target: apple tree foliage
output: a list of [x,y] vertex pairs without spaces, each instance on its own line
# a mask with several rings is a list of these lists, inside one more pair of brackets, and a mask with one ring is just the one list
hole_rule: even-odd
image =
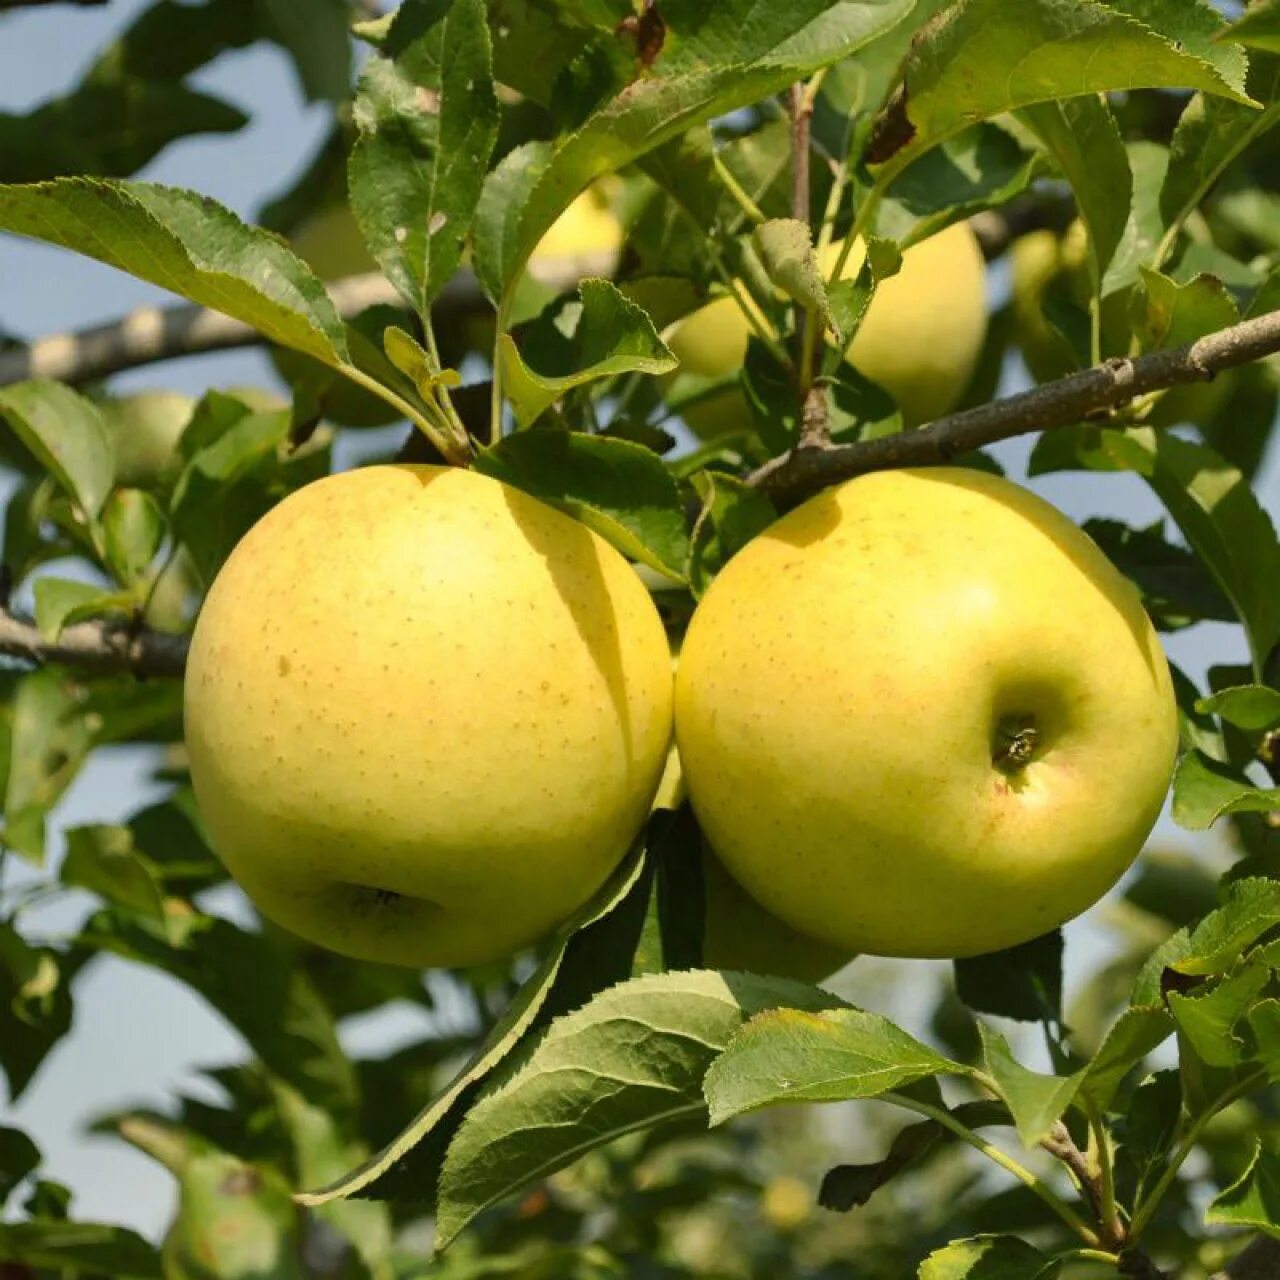
[[[179,649],[203,590],[244,529],[285,494],[330,469],[335,393],[356,386],[407,424],[386,455],[469,463],[566,509],[648,568],[673,635],[724,561],[777,513],[749,476],[805,430],[809,385],[837,443],[893,434],[903,423],[888,393],[794,338],[810,314],[847,339],[903,248],[963,217],[985,219],[984,248],[998,260],[1024,235],[1081,219],[1086,293],[1051,284],[1036,305],[1068,369],[1181,344],[1280,308],[1280,3],[1125,0],[407,0],[388,16],[338,0],[154,0],[64,93],[0,123],[0,229],[88,255],[244,323],[294,358],[287,403],[210,388],[153,476],[124,483],[100,384],[17,376],[0,385],[0,458],[15,478],[3,523],[3,589],[60,661],[5,650],[0,738],[0,1068],[16,1100],[74,1023],[78,975],[106,954],[185,984],[241,1034],[249,1057],[206,1070],[217,1091],[97,1121],[172,1172],[178,1208],[162,1244],[80,1216],[26,1133],[0,1124],[0,1273],[7,1277],[383,1278],[789,1276],[823,1279],[1280,1276],[1280,839],[1280,542],[1253,489],[1273,443],[1280,379],[1274,360],[1220,374],[1212,404],[1153,395],[1039,437],[1029,470],[1138,475],[1168,514],[1153,526],[1094,520],[1087,529],[1136,585],[1163,631],[1214,621],[1237,629],[1205,689],[1178,674],[1184,745],[1171,802],[1177,823],[1220,833],[1220,859],[1147,853],[1107,918],[1118,944],[1064,1006],[1061,935],[955,965],[953,979],[901,968],[911,991],[886,992],[864,960],[829,991],[779,978],[703,968],[697,825],[688,811],[658,811],[606,889],[533,954],[474,971],[426,975],[348,961],[218,912],[222,872],[204,839],[180,752],[181,682],[56,644],[88,620],[125,643],[161,634]],[[263,40],[286,50],[303,94],[332,106],[333,129],[298,181],[247,223],[201,194],[131,179],[164,148],[195,133],[236,133],[247,117],[191,80],[212,59]],[[659,333],[729,279],[741,280],[766,320],[738,377],[753,415],[739,432],[693,448],[671,429],[685,402],[720,389],[679,377]],[[537,241],[578,193],[603,179],[627,227],[617,271],[564,288],[532,283],[524,268]],[[346,202],[398,301],[345,314],[284,238],[313,210]],[[60,859],[47,859],[58,801],[95,751],[147,743],[166,796],[121,822],[67,829]],[[345,1025],[395,1002],[417,1007],[430,1031],[382,1057],[344,1052]],[[966,404],[987,404],[1021,334],[1010,305],[997,310]],[[821,229],[872,246],[857,280],[827,288],[812,255]],[[41,930],[39,903],[72,890],[92,904],[71,937]],[[858,1003],[932,1011],[924,1039]],[[812,1114],[779,1107],[857,1101],[851,1128]],[[828,1169],[789,1210],[786,1172]]]

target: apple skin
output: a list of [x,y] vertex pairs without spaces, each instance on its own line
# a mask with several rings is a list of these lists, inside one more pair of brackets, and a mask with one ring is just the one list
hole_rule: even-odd
[[[901,408],[908,427],[939,417],[955,405],[972,377],[986,334],[985,264],[976,238],[967,223],[956,223],[905,251],[900,272],[880,285],[847,354],[862,374],[889,390]],[[710,378],[726,378],[743,367],[750,328],[734,298],[723,296],[678,322],[665,339],[681,363],[681,370]],[[704,438],[750,426],[750,412],[740,392],[691,406],[684,416],[691,429]],[[843,279],[855,276],[865,258],[862,244],[856,241],[842,272]],[[834,268],[840,248],[833,244],[818,258],[825,273]]]
[[[1084,910],[1110,888],[1139,852],[1167,793],[1177,745],[1177,716],[1167,663],[1134,589],[1077,526],[1043,500],[1006,480],[961,468],[877,472],[825,491],[766,530],[727,565],[702,600],[687,633],[676,682],[676,735],[691,800],[709,841],[731,874],[768,910],[805,934],[851,951],[910,957],[956,957],[1003,949],[1042,934]],[[997,765],[1002,731],[1027,719],[1038,735],[1023,766]]]
[[[805,936],[762,908],[728,873],[704,840],[701,861],[705,911],[702,961],[707,968],[754,973],[816,983],[827,979],[855,958],[846,951]],[[677,809],[686,797],[679,755],[673,744],[654,803],[654,808]]]
[[667,640],[652,599],[623,557],[585,526],[518,491],[467,470],[426,466],[376,466],[331,476],[291,494],[246,535],[218,575],[197,621],[186,678],[186,738],[196,794],[215,849],[263,914],[306,939],[358,958],[415,966],[463,966],[504,957],[536,941],[584,903],[616,866],[644,821],[664,766],[671,730],[672,681]]

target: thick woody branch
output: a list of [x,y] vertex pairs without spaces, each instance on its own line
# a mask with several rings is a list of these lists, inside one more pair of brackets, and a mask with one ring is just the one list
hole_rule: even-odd
[[55,641],[46,640],[34,624],[0,610],[0,655],[27,660],[37,664],[63,664],[94,674],[133,674],[139,677],[180,677],[184,669],[188,644],[188,637],[106,622],[86,622],[66,627]]
[[1218,372],[1256,361],[1280,350],[1280,311],[1274,311],[1229,327],[1184,346],[1132,358],[1118,358],[1011,397],[944,417],[920,429],[852,444],[824,448],[804,445],[769,462],[750,477],[750,482],[777,500],[797,501],[835,483],[867,472],[902,467],[944,464],[965,453],[1011,437],[1104,418],[1136,397],[1187,383],[1211,380]]
[[[73,383],[94,381],[122,371],[178,357],[256,345],[265,341],[261,334],[242,322],[191,303],[171,306],[141,308],[114,322],[68,334],[50,336],[28,345],[0,351],[0,385],[32,378],[46,378]],[[379,273],[370,273],[334,282],[328,289],[340,315],[349,319],[372,305],[399,303],[398,295]],[[613,255],[596,253],[530,265],[530,275],[555,288],[568,288],[586,275],[609,273]],[[446,284],[432,308],[436,325],[476,312],[487,305],[476,278],[469,272],[461,272]]]

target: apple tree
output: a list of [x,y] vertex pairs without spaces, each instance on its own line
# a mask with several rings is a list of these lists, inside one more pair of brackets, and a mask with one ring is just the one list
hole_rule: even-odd
[[[1169,0],[405,0],[395,9],[344,0],[157,0],[135,14],[68,92],[0,122],[0,230],[93,258],[182,298],[71,334],[29,335],[0,344],[0,461],[12,481],[3,525],[0,1064],[14,1101],[73,1026],[80,974],[107,957],[167,974],[236,1028],[250,1056],[206,1069],[218,1098],[178,1096],[95,1121],[173,1174],[176,1211],[162,1242],[82,1217],[27,1132],[0,1124],[0,1276],[138,1278],[809,1277],[816,1280],[1144,1277],[1262,1280],[1280,1269],[1280,542],[1268,513],[1280,375],[1280,4]],[[302,92],[333,117],[322,147],[249,224],[205,195],[134,176],[184,137],[241,130],[247,117],[191,80],[218,56],[263,41],[287,52]],[[58,802],[95,753],[145,746],[164,796],[121,821],[63,828]],[[258,343],[271,352],[274,385],[123,394],[116,375],[176,358]],[[1080,473],[1097,496],[1148,491],[1164,515],[1071,523],[1003,473]],[[416,1007],[430,1031],[378,1056],[349,1050],[353,1021],[395,1005]],[[1223,648],[1202,681],[1166,664],[1159,638],[1201,625]],[[1141,846],[1170,787],[1172,821],[1216,837],[1195,858]],[[1090,931],[1070,934],[1078,991],[1064,1003],[1062,926],[1120,881]],[[70,934],[42,929],[40,904],[72,892],[92,903]],[[962,720],[996,670],[1009,671],[1015,698]],[[228,866],[262,913],[227,912]],[[609,772],[615,721],[627,725],[626,768]]]

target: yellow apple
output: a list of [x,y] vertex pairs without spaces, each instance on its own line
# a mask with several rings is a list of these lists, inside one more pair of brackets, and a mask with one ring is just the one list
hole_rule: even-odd
[[666,637],[650,596],[625,560],[588,528],[517,490],[470,471],[426,466],[377,466],[331,476],[288,497],[247,534],[219,573],[197,621],[186,678],[186,737],[196,794],[215,849],[263,914],[302,936],[352,956],[407,965],[469,965],[505,956],[537,940],[580,906],[607,878],[644,822],[667,755],[673,685]]
[[539,241],[530,257],[530,269],[536,274],[539,268],[570,258],[591,257],[598,259],[598,269],[595,274],[610,274],[615,267],[623,243],[623,229],[618,217],[609,203],[607,191],[599,183],[578,195]]
[[[886,388],[898,403],[909,427],[937,417],[954,407],[971,379],[984,341],[986,329],[985,264],[975,236],[967,223],[957,223],[905,251],[900,272],[880,285],[847,354],[862,374]],[[677,323],[666,339],[684,371],[708,378],[727,378],[741,368],[745,358],[750,327],[733,297],[722,297]],[[706,437],[749,425],[749,411],[740,393],[736,389],[692,407],[683,415],[693,430]],[[841,275],[852,279],[866,256],[862,242],[855,242]],[[834,269],[840,246],[832,244],[818,258],[825,273]]]
[[148,488],[173,482],[182,463],[177,444],[192,416],[196,402],[191,396],[172,391],[156,390],[105,399],[99,403],[99,409],[114,445],[117,483],[124,486]]
[[[820,983],[845,966],[853,957],[848,952],[803,935],[764,909],[732,878],[704,841],[701,860],[705,910],[703,948],[703,963],[709,968],[749,972]],[[677,809],[685,798],[685,786],[677,749],[672,745],[653,808]]]
[[1135,590],[1076,525],[1044,501],[1008,481],[973,471],[943,468],[875,473],[823,492],[766,530],[728,564],[699,604],[686,638],[676,682],[676,734],[692,803],[710,842],[730,873],[768,910],[807,935],[851,951],[922,957],[964,956],[1006,948],[1050,930],[1097,901],[1133,861],[1158,814],[1169,783],[1177,742],[1176,711],[1167,664]]

